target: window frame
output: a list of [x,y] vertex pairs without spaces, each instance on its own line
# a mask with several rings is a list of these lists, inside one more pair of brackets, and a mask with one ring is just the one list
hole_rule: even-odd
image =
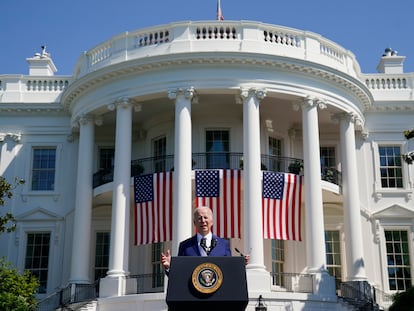
[[[94,238],[93,236],[94,243],[95,249],[94,247],[93,258],[93,280],[97,281],[96,277],[97,265],[96,267],[97,251],[97,240],[98,234],[107,234],[109,239],[108,244],[108,268],[105,274],[109,271],[109,263],[111,238],[111,232],[108,230],[98,230],[94,231]],[[99,269],[102,269],[104,267],[99,267]]]
[[380,163],[379,146],[399,146],[402,154],[404,151],[404,144],[398,141],[373,141],[371,145],[373,158],[373,162],[374,168],[373,167],[374,175],[374,196],[376,200],[380,200],[384,194],[389,194],[394,193],[405,195],[406,200],[412,195],[412,191],[409,187],[408,172],[408,167],[404,163],[402,159],[402,163],[401,170],[402,174],[403,188],[386,188],[382,187],[381,178],[380,167]]
[[378,231],[379,236],[379,240],[383,251],[381,251],[382,272],[384,277],[382,278],[383,282],[382,287],[386,291],[393,293],[399,290],[391,290],[389,286],[388,268],[387,257],[386,242],[385,235],[385,231],[407,231],[408,237],[408,243],[410,260],[410,264],[411,282],[414,287],[414,247],[410,241],[412,241],[414,237],[412,225],[400,224],[391,224],[389,220],[387,221],[382,221],[381,226],[381,230]]
[[165,281],[164,276],[164,272],[163,267],[161,263],[161,252],[165,247],[165,242],[157,242],[159,243],[155,243],[151,244],[151,271],[152,275],[151,286],[152,289],[160,288],[164,287]]
[[[284,139],[278,136],[272,135],[268,135],[267,138],[267,147],[266,145],[267,150],[267,154],[269,157],[268,163],[265,164],[267,164],[267,168],[268,170],[277,171],[282,171],[282,168],[287,165],[285,164],[283,160],[275,160],[270,157],[275,157],[279,158],[283,157],[284,151]],[[279,154],[271,154],[271,142],[272,140],[278,142],[279,146]]]
[[[31,160],[30,181],[30,191],[35,192],[54,192],[56,188],[56,173],[57,167],[56,163],[57,155],[57,147],[48,146],[44,146],[38,147],[33,146],[31,150]],[[37,172],[48,172],[48,171],[52,172],[53,170],[53,181],[52,188],[50,189],[34,189],[33,187],[34,177],[34,173]],[[35,167],[35,153],[41,150],[54,150],[54,167],[52,168],[46,167],[48,168],[40,167]],[[48,178],[47,181],[49,185],[50,180]]]
[[[273,286],[282,287],[282,288],[286,286],[285,281],[286,281],[284,276],[286,263],[286,244],[284,240],[272,239],[271,240],[271,267],[273,279],[272,282]],[[282,271],[275,272],[274,268],[276,265],[281,266],[282,266]],[[277,252],[279,249],[283,258],[279,261],[277,257],[276,259]],[[275,276],[275,273],[279,273],[278,272],[282,273],[280,276]],[[281,243],[282,248],[278,246],[280,246]]]
[[[162,172],[166,171],[167,161],[166,162],[167,152],[167,136],[165,135],[162,135],[152,138],[151,143],[151,156],[153,157],[154,161],[153,160],[154,166],[154,172]],[[162,154],[156,154],[157,151],[159,151],[156,145],[160,143],[160,142],[164,145],[163,148],[164,149]]]
[[[342,239],[342,233],[340,229],[336,228],[325,228],[324,232],[325,236],[327,232],[337,232],[338,235],[339,251],[340,265],[329,265],[327,260],[326,261],[326,267],[329,271],[328,266],[333,267],[339,267],[341,276],[339,280],[340,281],[342,281],[344,274],[344,255]],[[329,253],[325,251],[326,259],[327,259]],[[326,250],[327,243],[326,238],[325,241],[325,248]],[[338,280],[336,276],[332,275],[336,280]]]
[[[45,281],[46,283],[45,289],[44,287],[45,292],[39,292],[39,294],[47,294],[47,290],[49,282],[50,266],[50,260],[51,254],[50,256],[52,240],[51,232],[49,231],[31,231],[25,233],[26,237],[24,263],[24,270],[34,271],[42,271],[46,270],[47,276]],[[41,267],[29,267],[29,269],[26,265],[26,262],[28,258],[28,252],[27,254],[28,249],[29,235],[44,235],[42,234],[47,234],[49,239],[48,244],[47,264],[47,268],[45,269]],[[32,258],[32,265],[35,260],[33,258],[36,256],[31,256]],[[45,256],[40,256],[41,258],[45,258]],[[38,246],[38,243],[33,245]],[[40,283],[40,279],[38,277],[39,281]],[[34,275],[36,275],[35,272]]]
[[[61,184],[62,180],[61,175],[62,173],[60,169],[61,165],[62,148],[63,148],[61,143],[48,143],[44,144],[34,143],[32,144],[28,144],[27,150],[30,150],[26,154],[26,162],[28,165],[28,169],[26,170],[25,177],[26,182],[23,186],[22,192],[23,200],[27,200],[26,196],[29,195],[34,196],[38,195],[45,196],[54,196],[55,201],[57,199],[61,188]],[[32,175],[33,169],[34,149],[43,149],[41,148],[47,149],[56,148],[55,163],[55,171],[54,190],[32,190]]]
[[[376,219],[376,240],[379,245],[380,254],[379,262],[383,278],[381,278],[382,286],[385,292],[396,293],[397,291],[390,290],[389,286],[388,273],[387,253],[386,248],[385,231],[408,231],[408,240],[413,242],[414,238],[414,234],[413,227],[411,222],[411,218],[400,218],[380,217]],[[410,268],[412,283],[414,287],[414,244],[409,242],[408,244],[410,260]]]
[[[61,268],[58,264],[60,259],[60,255],[56,253],[59,242],[62,232],[61,233],[62,228],[61,223],[51,219],[44,215],[45,218],[39,223],[38,219],[34,224],[28,217],[23,223],[18,224],[17,228],[14,234],[18,251],[17,266],[20,271],[24,271],[25,267],[28,234],[33,233],[47,232],[50,233],[49,258],[48,261],[48,272],[46,293],[38,293],[36,296],[40,298],[46,297],[56,285],[53,281],[56,281],[55,275],[62,273]],[[26,224],[25,221],[29,221]]]
[[[232,148],[231,144],[232,142],[232,137],[231,129],[226,127],[209,127],[204,129],[204,148],[206,155],[206,168],[211,169],[222,169],[231,168],[232,163],[231,162],[231,158],[230,156]],[[227,132],[228,138],[228,146],[227,151],[216,151],[218,154],[223,153],[222,155],[213,155],[216,152],[211,152],[207,150],[207,145],[208,141],[207,136],[208,132]],[[223,162],[222,157],[227,165],[219,165]],[[209,158],[212,156],[214,159]]]
[[323,170],[325,168],[329,169],[332,168],[337,169],[338,165],[338,149],[336,145],[332,144],[321,144],[319,148],[320,156],[320,161],[322,162],[322,154],[321,149],[323,148],[327,149],[329,148],[333,149],[334,155],[334,160],[335,164],[332,166],[322,165],[322,163],[321,164],[321,170]]

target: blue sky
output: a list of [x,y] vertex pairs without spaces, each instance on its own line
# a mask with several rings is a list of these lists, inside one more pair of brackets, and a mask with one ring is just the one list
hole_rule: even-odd
[[[0,74],[29,74],[26,59],[41,51],[41,46],[45,44],[58,69],[57,75],[71,75],[81,53],[108,39],[117,34],[146,27],[180,21],[215,20],[217,0],[73,0],[2,0],[0,24],[1,37],[0,50]],[[413,37],[414,25],[414,0],[350,0],[346,1],[324,0],[291,0],[287,1],[271,0],[221,0],[221,6],[225,20],[248,20],[284,26],[313,32],[333,41],[354,53],[364,73],[374,73],[381,56],[386,47],[390,47],[406,58],[404,66],[404,72],[414,72],[414,41]]]

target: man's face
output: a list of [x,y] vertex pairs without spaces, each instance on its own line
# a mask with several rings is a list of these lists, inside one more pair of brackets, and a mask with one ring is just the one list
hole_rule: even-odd
[[197,210],[197,214],[194,220],[194,223],[197,229],[198,233],[202,234],[200,235],[205,235],[209,233],[213,224],[213,221],[212,216],[209,210],[207,209],[199,208],[201,209]]

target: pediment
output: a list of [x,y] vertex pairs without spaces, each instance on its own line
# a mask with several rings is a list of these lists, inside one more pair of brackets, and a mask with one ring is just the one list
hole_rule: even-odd
[[390,206],[380,211],[373,213],[374,218],[399,218],[414,217],[414,211],[412,210],[397,204]]
[[50,221],[62,220],[64,219],[60,216],[43,208],[37,208],[35,209],[34,209],[18,215],[15,215],[15,219],[18,221],[35,221],[33,220]]

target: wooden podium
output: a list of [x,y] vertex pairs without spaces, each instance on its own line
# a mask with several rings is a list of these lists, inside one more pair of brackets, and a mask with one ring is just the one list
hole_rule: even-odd
[[245,310],[248,303],[248,295],[244,257],[239,256],[231,257],[198,257],[178,256],[172,257],[169,274],[166,301],[170,311],[193,310],[201,311],[230,310],[234,311]]

